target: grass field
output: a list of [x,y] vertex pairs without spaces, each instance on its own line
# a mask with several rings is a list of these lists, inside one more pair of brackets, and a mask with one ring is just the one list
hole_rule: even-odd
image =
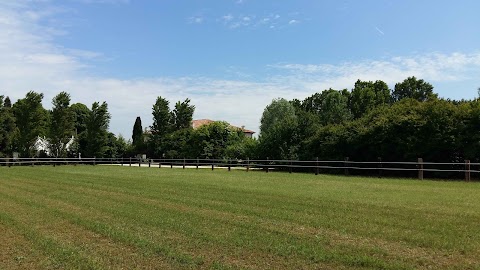
[[480,269],[480,183],[405,180],[346,177],[325,175],[293,174],[217,170],[169,169],[102,166],[80,166],[0,168],[0,269],[198,269],[476,269]]

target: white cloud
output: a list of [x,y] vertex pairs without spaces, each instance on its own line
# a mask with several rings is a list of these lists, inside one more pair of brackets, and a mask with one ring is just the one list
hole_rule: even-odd
[[311,65],[299,64],[281,64],[271,65],[270,67],[288,72],[282,76],[294,83],[294,81],[301,81],[306,88],[313,89],[325,89],[330,87],[339,88],[350,88],[357,79],[366,80],[382,80],[391,85],[401,81],[410,76],[415,76],[431,82],[444,82],[468,80],[474,78],[480,69],[480,53],[457,53],[448,54],[436,53],[423,54],[401,57],[394,57],[378,60],[367,60],[355,62],[346,62],[334,65],[328,64]]
[[194,24],[200,24],[204,22],[204,18],[201,16],[193,16],[188,18],[188,22]]
[[[120,78],[88,77],[82,74],[87,67],[85,62],[98,59],[103,54],[72,48],[63,48],[55,44],[52,32],[46,32],[36,16],[23,17],[27,5],[0,4],[0,80],[3,86],[2,93],[11,97],[13,101],[24,96],[29,89],[45,93],[44,105],[49,108],[51,99],[62,90],[71,93],[73,102],[81,102],[90,106],[93,101],[107,101],[112,115],[111,130],[129,137],[136,116],[141,116],[145,127],[151,123],[151,108],[157,96],[162,96],[174,103],[189,97],[196,108],[195,117],[229,121],[233,124],[258,131],[259,121],[264,108],[275,98],[279,97],[300,99],[327,88],[351,88],[357,79],[368,80],[383,80],[391,85],[413,75],[433,83],[463,80],[478,76],[480,69],[480,53],[436,53],[368,60],[335,64],[309,64],[281,63],[268,66],[265,73],[278,74],[264,79],[255,81],[244,72],[234,79],[186,77],[182,78],[169,78],[161,77],[124,80]],[[274,20],[277,16],[272,14],[269,20]],[[477,92],[472,89],[472,97]]]
[[[286,16],[284,19],[278,14],[271,13],[271,14],[260,16],[253,14],[246,15],[242,14],[233,15],[231,14],[225,15],[217,19],[216,21],[221,23],[227,27],[231,29],[245,28],[252,29],[274,29],[277,27],[281,29],[287,26],[300,23],[300,20],[296,19],[291,19],[289,20]],[[298,14],[297,12],[293,14]]]
[[234,17],[230,14],[222,16],[222,20],[225,22],[227,22],[231,21]]

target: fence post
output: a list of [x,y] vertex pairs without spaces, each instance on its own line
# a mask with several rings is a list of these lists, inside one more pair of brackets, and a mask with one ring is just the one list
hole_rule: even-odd
[[161,157],[158,162],[159,162],[159,168],[161,168]]
[[291,175],[293,168],[293,162],[294,161],[290,160],[289,172]]
[[133,158],[129,157],[129,165],[131,168],[132,164],[132,159]]
[[196,168],[198,171],[199,165],[199,159],[197,156]]
[[140,168],[142,163],[142,158],[140,158],[142,157],[138,158],[138,162]]
[[318,175],[319,174],[319,170],[318,165],[319,167],[318,157],[316,157],[316,161],[315,165],[316,163],[315,168],[315,175]]
[[266,167],[266,173],[270,172],[269,171],[269,157],[267,157],[267,161],[266,164],[267,162]]
[[247,156],[247,164],[246,171],[249,172],[249,159]]
[[465,179],[466,181],[470,181],[471,180],[470,176],[471,178],[470,169],[470,160],[465,160]]
[[230,159],[227,159],[228,171],[231,171],[231,168]]
[[185,158],[183,158],[183,169],[185,169]]
[[345,157],[344,162],[344,168],[345,166],[344,173],[345,175],[349,175],[349,171],[348,166],[349,166],[348,161],[349,161],[349,157]]
[[213,172],[214,169],[214,160],[212,160],[211,168]]
[[8,168],[9,167],[11,167],[10,159],[8,156],[7,161]]
[[151,159],[149,159],[149,165],[148,165],[150,169],[151,165]]
[[54,158],[53,161],[53,167],[56,167],[56,160],[55,159],[57,158]]
[[378,177],[381,178],[382,178],[382,167],[383,169],[382,158],[380,157],[378,157],[378,163],[379,161],[378,166]]
[[423,163],[423,158],[418,158],[418,178],[419,180],[423,180],[423,168],[424,170]]

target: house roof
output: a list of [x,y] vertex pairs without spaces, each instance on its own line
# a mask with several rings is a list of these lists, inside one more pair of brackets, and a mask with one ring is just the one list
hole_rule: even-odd
[[[197,119],[199,120],[194,120],[192,121],[192,125],[193,129],[196,129],[204,125],[205,125],[209,124],[216,121],[209,119]],[[230,127],[241,130],[245,133],[254,134],[255,132],[251,130],[246,129],[242,126],[243,127],[239,127],[231,125],[230,126]]]
[[215,121],[208,119],[197,119],[199,120],[194,120],[192,121],[192,125],[193,129],[196,129],[204,125],[205,125],[209,124]]

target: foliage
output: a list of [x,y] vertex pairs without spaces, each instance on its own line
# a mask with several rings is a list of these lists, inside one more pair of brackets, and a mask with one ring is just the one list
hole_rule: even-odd
[[201,158],[215,159],[228,158],[245,158],[247,149],[241,150],[242,142],[245,138],[243,131],[232,127],[226,122],[220,121],[216,121],[206,125],[204,125],[194,131],[192,135],[191,147],[193,156]]
[[70,150],[72,156],[77,157],[79,153],[86,153],[87,141],[87,122],[89,117],[91,113],[90,109],[84,104],[80,103],[74,103],[70,107],[74,115],[75,139],[74,144]]
[[106,155],[108,139],[108,128],[110,119],[110,115],[108,111],[108,106],[106,102],[99,104],[98,102],[94,102],[91,109],[87,119],[87,124],[86,143],[87,141],[85,157],[105,157]]
[[11,106],[10,100],[7,96],[4,101],[2,96],[0,96],[0,157],[7,156],[11,156],[12,154],[14,145],[13,145],[15,137],[18,132],[15,122],[15,118]]
[[35,155],[34,144],[39,136],[45,136],[47,132],[49,114],[47,110],[44,109],[42,105],[43,94],[31,91],[26,94],[26,97],[17,101],[13,106],[13,111],[18,131],[18,136],[16,136],[16,150],[20,152],[21,156],[28,157]]
[[134,150],[137,154],[143,153],[145,149],[145,144],[143,130],[141,119],[140,117],[137,117],[134,124],[132,134],[132,142]]
[[390,93],[388,86],[385,82],[378,80],[374,82],[370,81],[362,81],[358,80],[352,90],[350,104],[352,113],[355,118],[359,118],[369,111],[379,106],[389,104],[391,100]]
[[128,150],[129,145],[128,144],[124,137],[120,135],[117,138],[114,133],[109,132],[108,133],[107,137],[108,137],[106,146],[105,155],[103,156],[110,158],[120,158],[125,157]]
[[260,137],[265,136],[275,131],[276,127],[282,125],[282,122],[295,122],[296,120],[295,108],[291,103],[281,97],[280,99],[275,99],[265,108],[260,121]]
[[67,153],[67,144],[72,138],[75,133],[75,114],[72,110],[70,106],[70,96],[67,92],[62,92],[53,98],[52,102],[53,108],[51,114],[51,121],[49,133],[49,140],[50,152],[56,157],[65,157]]
[[174,130],[179,130],[189,128],[191,128],[191,124],[193,119],[193,114],[195,109],[195,105],[190,105],[190,99],[187,98],[186,100],[182,102],[178,101],[175,105],[175,107],[172,113],[171,114],[171,122],[173,126]]
[[415,76],[406,79],[402,82],[395,85],[395,88],[392,93],[392,99],[396,102],[402,99],[407,98],[411,98],[420,101],[425,101],[437,98],[437,94],[433,93],[433,86],[429,83],[426,82],[422,79],[418,80]]
[[272,101],[272,103],[266,107],[261,118],[260,135],[259,139],[258,152],[261,158],[280,159],[298,159],[299,140],[300,136],[298,134],[298,119],[295,112],[295,108],[293,104],[284,99],[277,99]]
[[169,101],[159,96],[156,101],[152,108],[153,122],[150,130],[151,134],[148,142],[151,155],[159,157],[163,157],[165,154],[164,144],[166,135],[172,131],[172,115],[169,108]]
[[186,129],[177,130],[171,133],[167,134],[162,145],[165,152],[165,158],[192,158],[195,156],[191,154],[191,145],[192,147],[191,140],[193,130],[188,128],[184,128]]

